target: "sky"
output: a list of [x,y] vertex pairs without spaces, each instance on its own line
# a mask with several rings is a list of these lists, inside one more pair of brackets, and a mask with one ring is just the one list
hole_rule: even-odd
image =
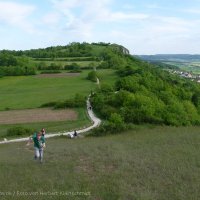
[[131,54],[175,54],[179,53],[200,54],[200,0],[108,0],[0,0],[0,49],[23,50],[27,49],[44,48],[49,46],[66,45],[72,42],[107,42],[120,44],[129,49]]

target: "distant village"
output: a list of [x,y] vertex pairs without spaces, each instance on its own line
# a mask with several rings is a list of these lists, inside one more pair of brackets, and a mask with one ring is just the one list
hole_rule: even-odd
[[182,77],[190,79],[193,81],[195,81],[199,83],[200,83],[200,74],[196,75],[198,74],[194,74],[191,72],[186,72],[175,70],[176,71],[170,71],[172,72],[170,73],[177,74]]

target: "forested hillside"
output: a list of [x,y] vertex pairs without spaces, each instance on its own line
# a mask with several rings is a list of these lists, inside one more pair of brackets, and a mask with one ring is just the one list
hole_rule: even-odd
[[122,130],[132,124],[139,124],[146,123],[172,125],[178,126],[187,125],[200,125],[200,85],[191,81],[168,73],[157,66],[139,60],[129,55],[122,55],[121,59],[125,63],[123,67],[118,68],[117,73],[119,77],[114,86],[103,85],[99,91],[93,95],[92,100],[94,108],[102,118],[108,120],[100,130],[100,132],[109,131],[113,133]]

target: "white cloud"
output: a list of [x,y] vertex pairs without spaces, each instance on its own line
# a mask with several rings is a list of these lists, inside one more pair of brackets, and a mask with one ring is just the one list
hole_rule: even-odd
[[147,19],[149,16],[147,14],[137,13],[132,13],[134,14],[130,13],[117,12],[113,13],[110,13],[109,12],[110,16],[108,16],[108,20],[112,21],[127,20],[138,20]]
[[194,8],[190,8],[182,10],[187,13],[194,14],[200,14],[200,9]]
[[48,25],[53,25],[58,24],[61,18],[60,14],[55,12],[50,12],[52,13],[49,13],[44,16],[43,15],[42,22],[43,22]]
[[175,17],[165,17],[156,15],[143,21],[139,25],[133,26],[123,29],[116,27],[108,32],[105,38],[110,38],[110,42],[120,43],[125,46],[134,54],[145,54],[168,53],[198,53],[199,46],[200,44],[200,40],[198,40],[200,33],[200,20],[192,20]]
[[33,31],[33,27],[30,24],[27,19],[30,14],[32,14],[35,9],[35,7],[33,6],[16,3],[9,1],[11,2],[0,2],[0,23],[3,23],[20,27],[28,31]]
[[[118,23],[137,21],[144,20],[148,18],[149,16],[145,14],[141,13],[126,12],[120,11],[113,11],[112,6],[114,2],[113,0],[100,0],[102,1],[92,0],[51,0],[56,11],[62,15],[62,20],[63,28],[67,34],[74,34],[78,37],[84,40],[91,40],[95,34],[94,29],[99,27],[103,25],[103,24],[108,25],[114,22],[117,24]],[[104,29],[104,27],[101,28]]]

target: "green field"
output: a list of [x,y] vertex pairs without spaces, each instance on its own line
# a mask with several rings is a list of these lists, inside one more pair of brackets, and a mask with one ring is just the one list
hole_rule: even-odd
[[[68,76],[60,78],[40,78],[36,76],[5,77],[0,78],[0,110],[13,109],[18,109],[35,108],[40,106],[45,103],[55,101],[61,101],[73,97],[76,93],[86,95],[86,96],[93,90],[97,87],[94,83],[86,79],[87,75],[90,70],[85,70],[78,76]],[[117,77],[114,70],[98,70],[98,74],[99,73],[103,83],[108,83],[113,84]]]
[[96,85],[90,81],[86,79],[88,71],[84,71],[78,76],[68,76],[60,78],[40,78],[36,76],[30,76],[10,77],[6,77],[0,78],[0,110],[11,109],[16,109],[35,108],[40,106],[45,103],[55,101],[64,100],[72,97],[77,93],[82,94],[87,96],[90,92],[90,91],[96,87]]
[[200,199],[200,164],[199,127],[182,127],[177,128],[173,127],[137,127],[136,129],[122,134],[98,138],[68,139],[63,137],[50,139],[47,140],[47,147],[45,150],[45,158],[43,164],[38,163],[33,160],[33,153],[32,148],[25,147],[25,143],[20,143],[0,145],[0,177],[1,199],[12,199],[10,195],[14,195],[15,199],[56,199],[60,200],[65,199],[77,199],[128,200],[183,200]]

